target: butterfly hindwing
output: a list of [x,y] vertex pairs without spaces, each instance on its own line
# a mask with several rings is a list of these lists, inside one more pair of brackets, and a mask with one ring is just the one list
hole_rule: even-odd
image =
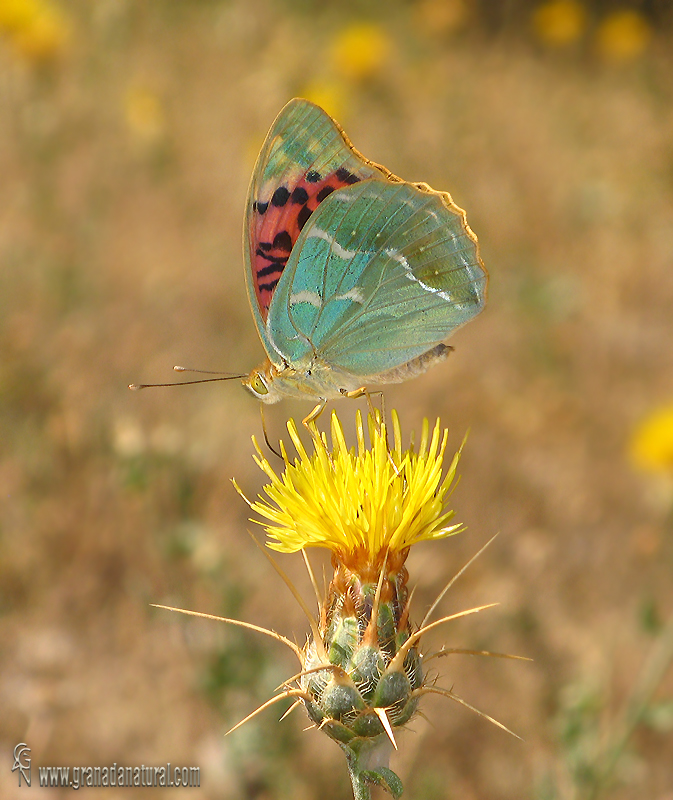
[[289,363],[300,363],[314,356],[336,368],[358,376],[376,376],[412,360],[448,337],[454,330],[479,313],[485,303],[486,275],[477,252],[476,240],[467,227],[462,213],[447,196],[433,191],[423,185],[368,180],[332,193],[307,221],[278,284],[266,325],[266,336],[274,351]]
[[294,99],[283,108],[268,134],[255,166],[247,201],[244,236],[247,266],[246,275],[250,300],[258,330],[269,355],[273,358],[276,354],[271,351],[264,329],[273,296],[294,246],[304,226],[321,203],[335,191],[367,179],[387,180],[384,172],[361,157],[352,147],[339,127],[322,109],[305,100]]

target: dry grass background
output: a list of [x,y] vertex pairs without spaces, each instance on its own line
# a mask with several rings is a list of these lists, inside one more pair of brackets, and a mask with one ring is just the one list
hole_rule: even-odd
[[[625,453],[634,423],[673,395],[673,76],[670,31],[654,21],[654,34],[639,58],[611,60],[594,51],[595,14],[576,43],[552,53],[531,35],[525,2],[495,33],[483,20],[433,16],[442,3],[366,5],[387,47],[368,75],[358,78],[334,61],[335,36],[361,17],[358,4],[328,7],[257,0],[144,3],[81,0],[60,4],[67,30],[51,52],[0,44],[0,794],[21,797],[10,769],[13,746],[23,740],[32,747],[33,765],[198,764],[204,798],[342,798],[350,791],[340,751],[317,732],[305,732],[301,711],[279,724],[272,710],[227,739],[222,734],[297,669],[291,656],[253,634],[155,611],[148,603],[165,603],[255,621],[303,641],[303,615],[248,536],[247,510],[228,479],[255,495],[263,482],[251,459],[250,434],[260,434],[258,405],[235,384],[128,393],[127,382],[171,379],[173,363],[246,372],[263,357],[244,295],[240,240],[244,198],[256,151],[275,115],[290,97],[307,93],[327,99],[359,150],[402,176],[451,191],[477,233],[492,280],[488,310],[453,338],[456,350],[447,363],[409,384],[386,390],[386,405],[398,409],[406,432],[440,414],[455,447],[471,428],[453,504],[469,531],[442,544],[417,546],[409,561],[417,620],[445,582],[494,532],[501,535],[442,603],[444,613],[495,600],[500,607],[437,633],[433,642],[531,655],[533,663],[444,659],[439,681],[520,733],[522,744],[457,706],[428,698],[393,763],[412,798],[589,798],[597,755],[613,734],[673,604],[670,494],[666,485],[634,472]],[[672,798],[673,782],[670,670],[619,763],[609,798]],[[286,403],[266,415],[272,436],[279,437],[288,415],[305,415],[308,406]],[[311,597],[299,558],[281,557],[282,565]],[[356,402],[337,403],[342,418],[351,418]]]

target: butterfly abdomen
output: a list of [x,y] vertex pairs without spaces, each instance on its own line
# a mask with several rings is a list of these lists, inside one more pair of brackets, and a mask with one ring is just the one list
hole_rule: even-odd
[[415,358],[401,365],[375,377],[374,382],[382,384],[395,383],[400,383],[426,372],[429,368],[446,359],[454,348],[446,344],[440,343],[426,352]]

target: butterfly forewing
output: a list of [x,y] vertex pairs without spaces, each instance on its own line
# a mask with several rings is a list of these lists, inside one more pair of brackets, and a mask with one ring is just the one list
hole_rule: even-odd
[[467,227],[462,212],[451,204],[447,196],[406,183],[367,181],[333,193],[309,219],[289,260],[269,314],[267,332],[273,348],[291,364],[312,355],[331,365],[357,376],[374,376],[406,363],[442,341],[484,307],[487,276],[477,253],[476,241]]
[[320,204],[335,191],[354,185],[365,179],[386,180],[385,174],[356,153],[337,124],[322,109],[307,101],[296,98],[286,105],[272,126],[257,161],[248,196],[244,234],[247,265],[246,276],[250,301],[257,326],[266,348],[272,358],[277,355],[270,348],[264,327],[275,291],[293,248],[303,228]]

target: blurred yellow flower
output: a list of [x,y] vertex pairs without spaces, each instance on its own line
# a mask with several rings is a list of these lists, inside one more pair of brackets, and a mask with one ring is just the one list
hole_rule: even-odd
[[469,11],[466,0],[422,0],[415,6],[415,13],[416,21],[423,34],[434,36],[440,36],[452,33],[462,27],[468,19]]
[[630,441],[629,452],[632,463],[639,469],[650,472],[668,472],[673,473],[673,405],[658,409],[652,412],[637,425]]
[[347,79],[356,81],[369,78],[380,72],[384,68],[392,49],[392,43],[389,36],[378,24],[359,22],[354,23],[343,29],[335,36],[331,46],[331,61],[336,73]]
[[652,33],[651,27],[643,16],[634,9],[626,10],[627,9],[614,12],[606,16],[599,26],[596,35],[596,46],[599,54],[607,60],[615,62],[623,62],[632,60],[640,56],[646,49],[650,41]]
[[37,5],[33,0],[2,0],[0,3],[0,29],[5,33],[13,33],[29,27],[35,17]]
[[125,119],[132,134],[142,141],[148,143],[155,142],[163,136],[165,129],[165,116],[162,102],[158,95],[146,87],[138,86],[132,86],[127,90],[124,102]]
[[347,116],[348,98],[348,90],[342,81],[330,81],[326,80],[311,83],[304,87],[300,94],[306,99],[318,105],[333,117],[337,119],[342,119]]
[[532,24],[534,32],[543,44],[553,47],[562,47],[570,45],[578,41],[584,33],[587,25],[587,15],[585,7],[577,0],[550,0],[533,9]]
[[0,0],[0,32],[8,38],[17,53],[30,62],[44,62],[60,55],[67,45],[70,35],[70,24],[63,11],[49,0]]

